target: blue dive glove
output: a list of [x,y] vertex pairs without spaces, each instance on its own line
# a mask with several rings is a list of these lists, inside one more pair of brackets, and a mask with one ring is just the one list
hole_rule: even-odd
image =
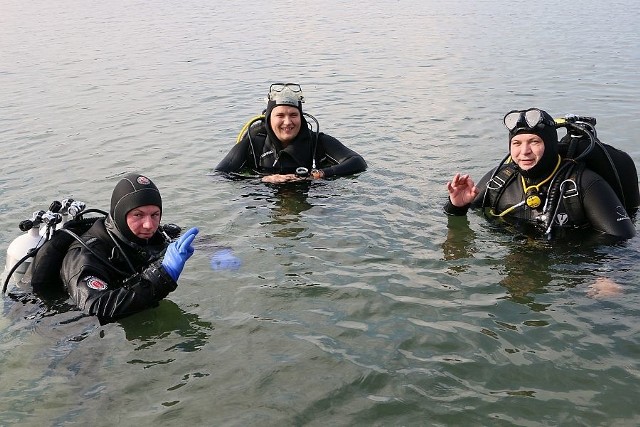
[[167,273],[171,276],[174,281],[177,281],[182,271],[187,260],[190,258],[194,251],[194,249],[191,245],[199,230],[195,227],[190,229],[178,239],[170,244],[167,248],[162,264]]

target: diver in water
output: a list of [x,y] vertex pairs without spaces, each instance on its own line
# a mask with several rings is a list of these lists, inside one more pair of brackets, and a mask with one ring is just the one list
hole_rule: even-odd
[[74,303],[86,314],[97,316],[103,324],[157,305],[159,301],[177,288],[177,281],[187,260],[192,256],[194,250],[191,245],[198,232],[198,228],[193,228],[171,243],[159,226],[162,213],[162,200],[156,185],[146,176],[138,174],[128,174],[117,183],[112,193],[110,213],[107,217],[96,220],[89,230],[80,236],[81,241],[72,243],[63,259],[60,275],[64,286]]
[[[270,86],[266,110],[259,116],[247,123],[238,137],[237,143],[216,167],[217,171],[236,174],[247,170],[262,175],[262,182],[277,183],[307,179],[318,179],[355,174],[366,170],[367,164],[359,154],[345,146],[335,138],[320,132],[317,120],[312,116],[302,111],[303,96],[299,85],[291,83],[282,84],[277,83]],[[315,132],[309,125],[305,116],[311,118],[316,124]]]
[[449,199],[444,208],[446,214],[456,216],[465,215],[469,208],[482,208],[490,217],[498,218],[515,225],[532,225],[550,239],[552,233],[574,229],[590,229],[621,239],[627,239],[635,236],[635,227],[629,214],[636,214],[638,193],[636,171],[632,161],[628,171],[619,171],[622,179],[635,180],[631,185],[634,189],[625,207],[618,194],[602,176],[587,167],[577,167],[578,163],[574,159],[562,156],[558,139],[557,122],[543,110],[532,108],[527,110],[508,112],[503,119],[509,133],[509,160],[485,175],[477,186],[469,175],[457,173],[447,185]]

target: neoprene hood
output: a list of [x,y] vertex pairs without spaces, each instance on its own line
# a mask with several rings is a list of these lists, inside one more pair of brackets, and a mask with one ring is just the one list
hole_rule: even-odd
[[155,184],[146,176],[135,173],[130,173],[121,179],[114,188],[111,199],[111,204],[110,215],[114,222],[116,227],[123,237],[133,242],[140,243],[147,243],[134,235],[128,226],[126,218],[127,213],[133,209],[141,206],[150,205],[158,206],[162,213],[162,201],[160,193]]
[[543,155],[537,164],[532,168],[526,171],[520,170],[522,176],[533,180],[545,177],[551,174],[557,163],[558,159],[558,137],[555,125],[550,125],[555,122],[551,115],[540,109],[544,120],[541,120],[536,126],[530,127],[523,119],[513,130],[509,132],[509,148],[511,143],[511,139],[518,134],[533,134],[537,135],[543,140],[545,148]]

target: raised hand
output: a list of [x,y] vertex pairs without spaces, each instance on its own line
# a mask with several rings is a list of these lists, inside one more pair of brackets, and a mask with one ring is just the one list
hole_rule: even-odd
[[190,229],[179,238],[168,246],[162,262],[164,268],[174,281],[177,281],[182,271],[187,260],[192,256],[194,249],[191,245],[199,230],[195,227]]
[[447,188],[451,202],[455,206],[462,207],[471,203],[479,193],[479,191],[474,182],[468,174],[464,175],[457,173],[451,181],[447,183]]

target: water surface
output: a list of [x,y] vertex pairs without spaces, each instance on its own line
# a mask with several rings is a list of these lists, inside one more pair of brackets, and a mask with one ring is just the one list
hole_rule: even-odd
[[[490,225],[478,214],[450,221],[440,211],[446,197],[445,182],[458,170],[478,178],[505,154],[508,139],[500,120],[507,110],[537,106],[559,116],[570,113],[596,116],[600,139],[625,150],[638,162],[640,36],[636,30],[640,9],[636,1],[584,2],[578,7],[546,1],[527,6],[501,2],[370,1],[364,4],[322,0],[306,4],[290,1],[260,3],[185,1],[59,2],[0,0],[0,141],[3,163],[0,179],[0,247],[5,248],[19,233],[17,223],[56,199],[71,197],[107,209],[112,188],[122,173],[135,170],[148,174],[162,189],[165,221],[200,227],[196,253],[185,269],[177,290],[156,308],[103,327],[60,303],[51,307],[31,298],[4,298],[0,327],[0,424],[5,425],[274,425],[638,425],[640,418],[634,399],[639,395],[638,238],[614,245],[546,242],[515,237]],[[304,109],[318,118],[321,129],[363,154],[370,168],[359,176],[276,188],[253,181],[231,181],[209,172],[231,147],[243,124],[262,110],[268,85],[276,81],[298,81],[307,99]],[[243,261],[239,270],[212,270],[210,259],[220,248],[230,248]],[[589,286],[604,276],[623,286],[622,296],[590,298]]]

